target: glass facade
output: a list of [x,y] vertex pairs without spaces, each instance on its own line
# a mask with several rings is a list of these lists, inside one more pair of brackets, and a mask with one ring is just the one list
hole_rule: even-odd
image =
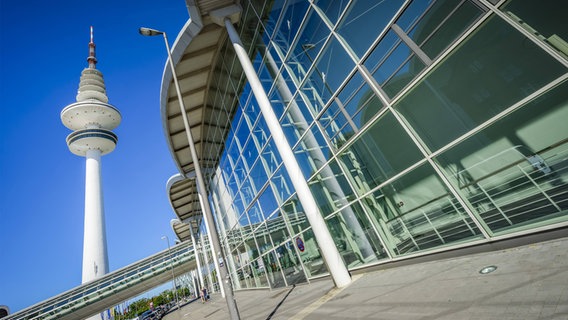
[[209,177],[211,201],[235,289],[289,286],[328,274],[317,242],[292,183],[293,179],[305,179],[347,268],[360,268],[426,253],[567,225],[568,219],[568,30],[561,14],[568,11],[568,4],[561,1],[488,1],[484,0],[440,1],[332,1],[306,0],[243,1],[243,15],[237,27],[303,175],[290,177],[230,43],[226,43],[217,60],[211,86],[216,89],[208,97],[210,105],[238,104],[236,112],[223,119],[210,119],[230,128],[217,172]]

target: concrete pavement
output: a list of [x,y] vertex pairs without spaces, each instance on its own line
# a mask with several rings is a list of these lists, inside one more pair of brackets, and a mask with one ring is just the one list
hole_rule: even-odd
[[[324,319],[328,320],[343,319],[424,319],[497,319],[501,320],[516,319],[568,319],[568,237],[523,246],[395,267],[386,269],[362,272],[353,275],[354,282],[344,289],[334,288],[331,279],[324,279],[296,286],[272,290],[248,290],[235,292],[241,319]],[[213,294],[211,300],[204,304],[199,301],[184,306],[181,310],[168,314],[164,319],[168,320],[193,319],[229,319],[225,301],[219,294]],[[479,270],[487,266],[497,266],[496,271],[480,275]]]

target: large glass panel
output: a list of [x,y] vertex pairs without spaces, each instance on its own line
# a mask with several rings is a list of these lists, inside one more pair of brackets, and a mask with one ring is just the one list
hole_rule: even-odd
[[294,38],[309,7],[309,3],[306,1],[294,1],[292,2],[288,1],[283,12],[284,12],[282,20],[277,29],[273,39],[278,45],[282,50],[283,52],[287,52]]
[[243,183],[247,175],[247,169],[244,162],[242,157],[241,157],[234,168],[234,173],[235,179],[236,181],[239,186]]
[[305,215],[303,208],[296,195],[294,195],[283,205],[281,207],[282,214],[285,218],[291,229],[294,234],[299,233],[309,227],[309,224]]
[[365,204],[372,214],[374,222],[378,230],[385,232],[383,239],[394,254],[399,255],[460,242],[482,237],[481,233],[464,209],[445,187],[429,164],[425,164],[378,190],[363,200]]
[[246,209],[256,194],[256,190],[252,187],[250,178],[247,178],[241,186],[240,189],[240,193],[242,197],[244,206]]
[[437,149],[489,119],[557,77],[566,72],[566,68],[555,60],[513,28],[498,17],[493,17],[488,21],[462,45],[398,103],[396,107],[405,117],[426,144],[433,150]]
[[297,236],[294,240],[299,251],[300,258],[304,266],[304,270],[308,277],[313,277],[327,274],[328,272],[320,252],[315,238],[311,228],[305,232]]
[[317,7],[321,9],[325,16],[327,18],[331,25],[335,25],[341,14],[346,7],[349,1],[345,0],[339,0],[334,1],[324,0],[315,0],[314,3]]
[[364,62],[365,67],[369,70],[380,85],[383,85],[407,59],[412,53],[408,46],[403,42],[394,31],[390,30],[381,40]]
[[372,227],[358,203],[356,203],[351,206],[344,208],[340,213],[325,221],[328,227],[338,249],[344,261],[348,268],[352,268],[357,266],[375,262],[381,258],[388,257]]
[[404,0],[378,1],[373,0],[354,0],[348,8],[348,12],[343,18],[339,25],[338,30],[339,34],[343,37],[357,55],[361,58],[371,45],[385,28],[390,20],[391,20],[404,2]]
[[262,188],[267,181],[268,178],[262,161],[257,161],[250,173],[250,178],[252,181],[253,189],[255,193],[262,189]]
[[281,121],[281,125],[284,132],[287,138],[289,145],[293,147],[298,141],[298,140],[304,133],[307,129],[309,125],[313,122],[313,118],[309,112],[301,96],[297,96],[295,100],[291,103],[287,111]]
[[537,36],[542,41],[561,53],[568,58],[568,28],[566,28],[566,12],[568,12],[568,2],[564,1],[548,0],[533,1],[511,0],[502,7],[502,10],[512,18],[524,28]]
[[254,278],[254,279],[257,283],[256,282],[256,287],[267,287],[269,286],[268,281],[266,275],[266,268],[262,258],[258,258],[260,259],[255,260],[251,263],[251,267]]
[[[262,64],[262,66],[258,72],[257,73],[258,76],[262,86],[263,87],[265,92],[270,92],[271,89],[274,83],[275,74],[272,69],[268,69],[273,67],[271,66],[267,66],[266,64]],[[260,52],[258,52],[254,61],[260,64],[262,63],[262,57],[260,56]]]
[[293,151],[304,176],[307,181],[316,170],[317,170],[328,161],[332,154],[321,132],[317,126],[313,125],[307,132],[297,146]]
[[422,158],[421,154],[414,143],[400,125],[389,111],[374,124],[348,148],[341,154],[340,160],[350,174],[353,183],[362,194],[368,191],[386,180],[417,162]]
[[253,206],[248,210],[248,214],[250,222],[253,227],[258,224],[264,221],[264,217],[263,216],[262,211],[258,202],[255,202]]
[[[264,37],[271,37],[274,33],[276,29],[276,24],[280,15],[282,11],[282,7],[285,1],[286,0],[276,0],[270,2],[270,7],[264,11],[268,16],[264,19],[264,25],[266,31]],[[264,43],[268,43],[269,41],[264,40]]]
[[307,15],[307,20],[298,36],[298,41],[292,51],[293,51],[287,62],[295,72],[297,78],[302,81],[318,53],[322,48],[326,40],[330,33],[330,29],[325,24],[319,15],[314,10],[310,10]]
[[281,159],[278,152],[273,140],[270,140],[262,151],[261,157],[265,165],[266,170],[269,176],[277,169],[281,162]]
[[[239,26],[239,32],[241,40],[244,46],[248,52],[251,52],[251,44],[256,42],[255,38],[260,34],[260,29],[258,29],[260,24],[260,20],[256,12],[261,12],[263,4],[253,1],[251,1],[242,5],[241,18],[243,22]],[[252,7],[256,4],[257,8]],[[237,74],[232,72],[229,74]]]
[[343,102],[346,113],[350,115],[356,128],[360,128],[364,125],[377,113],[385,107],[366,82],[361,77],[358,72],[354,76],[339,94],[339,99]]
[[256,160],[258,156],[258,150],[255,142],[253,139],[249,139],[243,150],[242,156],[246,159],[247,167],[250,168]]
[[252,131],[252,136],[256,142],[258,150],[262,149],[268,140],[270,133],[268,129],[265,121],[263,117],[260,117],[256,125]]
[[324,217],[330,214],[340,208],[345,206],[349,201],[354,200],[355,196],[343,172],[335,160],[331,160],[329,164],[322,169],[309,183],[310,189],[316,201],[321,212]]
[[470,25],[471,25],[482,15],[483,11],[472,2],[470,1],[438,0],[418,23],[413,26],[409,32],[409,35],[431,59],[435,58],[456,39],[465,32]]
[[274,247],[274,246],[271,240],[268,229],[266,228],[266,224],[261,224],[254,230],[255,238],[261,255],[263,254]]
[[568,84],[564,83],[501,120],[439,156],[438,161],[446,171],[452,182],[469,201],[471,206],[494,232],[504,232],[542,225],[568,219],[568,127],[565,122],[568,117]]
[[267,254],[262,257],[262,260],[267,272],[267,276],[271,288],[278,288],[286,286],[286,283],[283,276],[276,252],[276,251],[272,250]]
[[[316,115],[321,111],[335,92],[353,69],[355,65],[344,49],[336,39],[332,38],[317,61],[302,89],[303,94],[309,101],[308,105],[312,108],[312,112]],[[304,52],[311,60],[315,59],[315,53],[309,47]]]
[[421,72],[425,67],[424,62],[419,58],[413,54],[407,57],[403,62],[394,72],[382,85],[385,92],[391,97],[393,97],[397,94]]
[[335,99],[333,103],[325,110],[324,114],[320,117],[319,122],[330,141],[332,146],[337,150],[354,135],[354,129],[346,114],[341,108],[342,106],[341,101]]
[[350,105],[347,106],[348,109],[352,108],[354,103],[357,103],[357,111],[353,113],[352,118],[354,124],[359,129],[365,125],[378,113],[383,109],[384,105],[375,93],[365,84],[359,92],[360,95],[358,95],[354,98],[361,98],[358,101],[354,100],[350,101]]
[[259,197],[259,200],[260,206],[263,212],[264,218],[267,218],[273,211],[277,209],[278,205],[278,204],[273,193],[272,188],[266,188]]
[[234,205],[240,209],[239,212],[242,212],[239,218],[239,222],[240,226],[246,226],[250,225],[250,222],[246,213],[241,210],[243,210],[242,201],[241,202],[239,195],[234,201]]
[[274,175],[271,180],[271,185],[276,195],[279,204],[283,202],[294,192],[294,187],[293,187],[287,172],[284,167],[281,167]]
[[275,90],[272,90],[269,95],[269,98],[271,106],[277,118],[279,119],[281,118],[288,103],[289,98],[282,96],[280,91],[275,88]]
[[275,251],[277,256],[280,262],[280,265],[288,286],[299,283],[306,282],[306,275],[300,263],[300,259],[297,254],[292,241],[289,241],[279,247]]
[[279,259],[282,270],[284,275],[286,279],[287,285],[290,286],[295,284],[302,283],[307,281],[306,276],[300,262],[298,255],[297,255],[292,241],[289,241],[284,244],[276,249],[275,251]]
[[404,11],[401,15],[396,21],[396,22],[402,29],[406,31],[416,24],[429,8],[431,8],[437,2],[436,0],[432,1],[423,1],[415,0],[410,2],[410,4],[406,7]]
[[267,227],[270,233],[271,239],[272,237],[272,241],[276,246],[284,242],[290,238],[290,236],[286,227],[285,221],[278,211],[277,213],[271,216],[267,222]]

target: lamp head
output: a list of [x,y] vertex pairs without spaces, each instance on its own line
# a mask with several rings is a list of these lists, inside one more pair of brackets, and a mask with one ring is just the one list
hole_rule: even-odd
[[144,27],[140,27],[139,29],[139,33],[142,35],[147,36],[153,36],[157,35],[164,34],[164,32],[157,30],[149,28]]

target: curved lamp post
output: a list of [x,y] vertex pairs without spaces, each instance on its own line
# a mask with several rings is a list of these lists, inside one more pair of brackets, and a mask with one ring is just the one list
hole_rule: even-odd
[[[169,61],[172,76],[177,94],[181,113],[190,151],[194,164],[194,169],[197,181],[198,192],[204,200],[208,199],[205,184],[191,130],[187,116],[184,103],[171,54],[171,50],[168,41],[167,36],[165,32],[149,28],[141,27],[139,33],[145,36],[151,36],[162,35],[164,39]],[[231,280],[228,273],[226,259],[224,259],[219,238],[217,232],[209,203],[203,203],[204,217],[210,227],[209,229],[212,244],[219,257],[213,257],[215,264],[222,279],[224,279],[220,284],[224,290],[229,314],[232,320],[240,320],[240,316],[238,310],[233,294],[233,290]],[[221,267],[219,260],[225,262]]]
[[172,274],[172,284],[174,292],[175,302],[176,300],[176,306],[178,310],[179,308],[179,303],[175,281],[175,277],[173,261],[173,257],[172,257],[170,248],[169,239],[167,236],[162,236],[161,239],[164,240],[164,238],[167,242],[168,248],[168,253],[170,257],[170,261]]

